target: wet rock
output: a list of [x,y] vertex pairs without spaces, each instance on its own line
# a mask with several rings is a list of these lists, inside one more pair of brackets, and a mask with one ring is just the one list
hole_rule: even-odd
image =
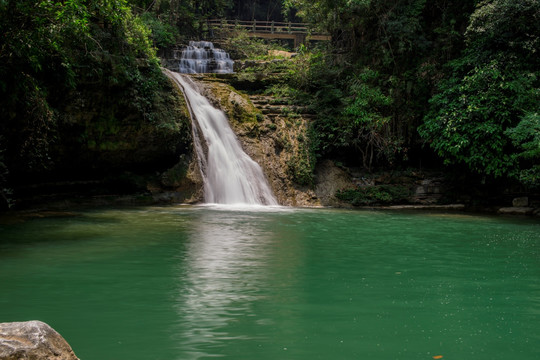
[[451,211],[449,210],[456,211],[462,211],[466,208],[464,204],[449,204],[445,205],[392,205],[387,207],[388,209],[399,210],[438,210]]
[[[250,97],[213,77],[205,76],[199,76],[198,86],[214,105],[224,111],[227,115],[232,128],[246,153],[261,166],[273,191],[276,198],[281,205],[294,206],[319,206],[320,203],[310,184],[298,184],[295,180],[294,176],[298,169],[293,166],[302,163],[307,169],[309,152],[305,151],[305,140],[307,136],[307,121],[301,116],[293,118],[282,113],[280,105],[268,105],[273,98],[257,95]],[[277,114],[263,114],[265,107],[271,107]],[[300,170],[305,169],[298,166]]]
[[533,214],[534,210],[534,208],[526,207],[506,207],[504,208],[500,208],[498,211],[499,214],[522,215],[529,215]]
[[355,187],[354,183],[351,177],[347,172],[335,165],[334,161],[326,160],[317,165],[316,174],[316,186],[315,191],[320,200],[322,205],[327,206],[339,207],[346,206],[345,203],[335,197],[335,193],[339,190],[353,188]]
[[512,204],[513,207],[528,207],[529,205],[529,201],[528,197],[518,197],[513,199]]
[[79,360],[69,345],[62,336],[48,325],[40,321],[29,321],[26,322],[0,323],[0,360],[17,360],[21,359],[30,360]]
[[441,178],[436,178],[432,179],[425,179],[421,180],[419,184],[416,188],[412,201],[416,203],[427,204],[434,204],[438,202],[442,195],[444,186],[443,179]]

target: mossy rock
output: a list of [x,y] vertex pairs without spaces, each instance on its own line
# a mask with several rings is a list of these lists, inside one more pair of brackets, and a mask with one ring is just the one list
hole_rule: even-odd
[[151,173],[160,172],[173,166],[181,154],[190,154],[192,150],[191,123],[188,110],[183,95],[164,75],[158,83],[155,94],[146,108],[142,109],[127,95],[131,88],[102,88],[90,86],[83,87],[68,95],[67,105],[62,111],[61,120],[58,125],[58,136],[52,148],[51,155],[54,165],[48,170],[52,176],[59,178],[64,176],[80,178],[116,174],[126,171],[132,171],[138,173]]
[[349,203],[355,206],[378,205],[385,205],[399,203],[401,204],[409,202],[409,198],[411,195],[411,190],[408,186],[400,185],[390,185],[382,185],[359,187],[351,189],[337,191],[336,196],[338,199]]
[[213,77],[203,77],[206,94],[214,104],[224,111],[228,118],[231,125],[235,128],[237,132],[253,137],[257,137],[260,131],[259,124],[262,114],[260,110],[255,107],[247,95],[240,92],[235,89],[230,85],[219,81],[214,81]]

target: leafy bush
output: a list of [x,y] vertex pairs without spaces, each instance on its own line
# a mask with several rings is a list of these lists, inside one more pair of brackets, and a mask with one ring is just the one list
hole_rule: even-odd
[[7,166],[4,164],[3,147],[3,140],[4,140],[2,136],[0,136],[0,209],[6,207],[10,207],[12,203],[11,194],[12,196],[12,190],[8,186],[7,178],[9,173]]
[[[515,167],[526,164],[523,160],[530,154],[523,146],[528,147],[530,143],[525,141],[530,137],[534,139],[534,115],[524,116],[526,112],[537,112],[540,101],[540,74],[538,70],[537,54],[540,50],[540,2],[533,0],[516,1],[506,0],[482,1],[471,16],[466,35],[467,47],[462,56],[449,64],[453,76],[439,84],[439,93],[431,99],[431,108],[419,130],[420,134],[448,165],[464,165],[471,171],[484,177],[514,177],[521,172],[522,180],[533,178],[524,175],[534,173],[534,167],[523,172]],[[519,126],[520,121],[532,127],[529,132],[525,131],[526,126]]]
[[535,187],[540,187],[540,115],[537,113],[527,113],[521,120],[516,127],[506,130],[505,134],[511,138],[513,144],[521,151],[513,155],[514,159],[520,164],[520,171],[517,175],[522,183]]
[[335,196],[342,201],[348,202],[355,206],[383,205],[395,203],[407,203],[410,195],[410,191],[406,186],[400,185],[379,185],[375,186],[358,187],[354,189],[340,190],[336,192]]
[[145,12],[141,17],[143,21],[150,30],[151,34],[150,36],[153,42],[154,46],[161,49],[169,47],[172,45],[174,45],[179,34],[177,28],[172,26],[168,23],[160,20],[156,14],[149,12]]
[[509,140],[504,131],[515,123],[521,112],[522,105],[530,100],[529,91],[533,77],[516,77],[501,68],[499,62],[493,61],[485,66],[478,66],[461,79],[453,79],[441,85],[445,90],[432,99],[432,111],[425,117],[425,123],[420,129],[420,133],[444,160],[445,164],[464,164],[475,173],[498,177],[508,175],[515,166],[515,160],[509,153]]
[[[19,171],[39,171],[49,169],[54,161],[50,152],[52,144],[70,139],[58,139],[57,127],[64,119],[63,111],[76,93],[81,102],[94,103],[84,99],[87,90],[99,89],[104,94],[125,94],[114,106],[100,109],[101,113],[95,114],[94,119],[108,119],[133,105],[139,112],[140,118],[152,122],[157,89],[164,80],[155,51],[149,38],[150,31],[139,17],[133,14],[127,0],[57,1],[9,1],[0,1],[0,30],[2,34],[0,58],[0,106],[5,116],[0,126],[0,133],[7,135],[3,164],[9,168],[12,175]],[[91,122],[81,125],[92,127]]]
[[290,176],[292,177],[293,181],[300,185],[311,186],[314,182],[314,177],[313,173],[315,165],[314,158],[305,142],[300,142],[298,152],[291,157],[287,162],[288,170]]

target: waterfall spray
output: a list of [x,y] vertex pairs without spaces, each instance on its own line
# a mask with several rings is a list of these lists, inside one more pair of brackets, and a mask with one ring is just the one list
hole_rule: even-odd
[[260,166],[245,153],[230,126],[227,117],[221,110],[214,108],[204,96],[200,94],[195,83],[189,76],[167,71],[168,76],[174,80],[182,89],[186,97],[193,122],[195,146],[204,183],[204,199],[206,203],[264,205],[278,205]]

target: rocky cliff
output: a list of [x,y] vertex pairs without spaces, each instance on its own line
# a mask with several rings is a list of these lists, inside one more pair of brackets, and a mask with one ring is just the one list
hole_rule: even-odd
[[[13,198],[16,207],[34,206],[39,203],[48,204],[58,199],[71,199],[83,197],[108,196],[115,197],[136,194],[141,203],[162,202],[182,202],[192,199],[198,188],[193,184],[198,180],[188,177],[192,154],[190,117],[182,94],[165,76],[158,77],[159,81],[152,84],[153,95],[139,93],[144,86],[134,87],[130,83],[109,85],[85,83],[65,95],[63,100],[57,107],[57,120],[54,129],[54,140],[50,141],[46,166],[37,167],[29,166],[30,161],[17,151],[17,143],[6,154],[9,173],[9,185],[13,190]],[[154,74],[145,81],[155,81],[156,75]],[[146,70],[142,66],[141,74]],[[133,196],[128,202],[134,202]]]
[[301,176],[311,176],[313,160],[308,149],[307,123],[310,115],[299,113],[285,104],[271,104],[272,98],[259,95],[248,95],[233,88],[227,81],[228,76],[202,75],[195,76],[204,92],[214,105],[225,112],[233,129],[237,135],[245,152],[263,168],[275,195],[281,205],[296,206],[321,206],[318,196],[313,191],[312,178],[302,180]]

